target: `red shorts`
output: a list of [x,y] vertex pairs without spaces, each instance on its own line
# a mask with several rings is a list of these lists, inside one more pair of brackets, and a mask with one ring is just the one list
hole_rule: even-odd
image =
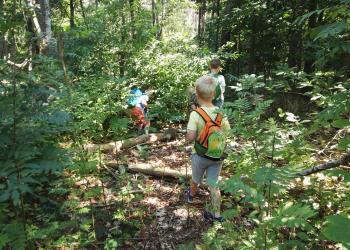
[[142,108],[138,107],[135,107],[130,110],[130,117],[131,117],[133,121],[135,126],[142,127],[142,128],[146,127],[150,125],[150,122],[145,119],[145,117],[144,110]]

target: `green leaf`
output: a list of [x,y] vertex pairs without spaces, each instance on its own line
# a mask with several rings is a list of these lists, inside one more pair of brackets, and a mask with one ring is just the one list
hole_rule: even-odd
[[350,247],[350,219],[344,215],[331,215],[333,216],[328,216],[326,219],[327,223],[325,227],[324,227],[322,231],[325,236],[330,240],[341,243],[348,247]]
[[10,197],[10,192],[8,191],[3,191],[3,192],[0,196],[0,202],[2,202],[7,201]]
[[227,219],[230,218],[232,218],[238,215],[240,213],[235,209],[229,209],[225,211],[222,213],[222,216]]
[[20,201],[20,195],[18,191],[17,190],[13,190],[11,196],[12,200],[14,204],[15,205],[19,205]]
[[338,128],[343,128],[349,126],[350,126],[350,120],[346,119],[340,119],[335,121],[331,124],[335,127]]
[[10,239],[7,234],[0,234],[0,249],[4,249],[6,245],[10,240]]
[[348,138],[344,138],[339,141],[338,145],[339,149],[347,151],[349,149],[350,145],[350,137],[346,137]]

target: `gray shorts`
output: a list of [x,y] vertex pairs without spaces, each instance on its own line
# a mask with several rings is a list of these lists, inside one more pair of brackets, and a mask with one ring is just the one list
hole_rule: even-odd
[[218,181],[222,166],[223,161],[215,161],[202,157],[197,154],[193,154],[191,158],[192,172],[192,181],[196,183],[196,184],[200,184],[203,178],[205,171],[206,173],[206,177],[208,186],[209,185],[215,185]]

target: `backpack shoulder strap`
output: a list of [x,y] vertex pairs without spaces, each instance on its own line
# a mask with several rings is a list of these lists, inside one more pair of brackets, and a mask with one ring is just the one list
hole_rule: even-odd
[[215,120],[215,123],[219,125],[220,126],[222,122],[223,118],[223,115],[220,113],[218,113]]
[[205,122],[211,122],[212,120],[208,114],[207,114],[203,108],[198,108],[194,111],[196,112],[203,118]]

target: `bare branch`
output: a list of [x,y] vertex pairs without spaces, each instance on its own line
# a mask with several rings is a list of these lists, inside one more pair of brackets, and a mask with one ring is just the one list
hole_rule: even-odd
[[17,68],[18,69],[22,69],[26,67],[29,63],[30,61],[29,59],[25,59],[22,63],[18,64],[9,60],[6,61],[6,63]]
[[325,170],[337,167],[341,165],[345,165],[349,163],[350,161],[350,152],[344,154],[340,159],[332,160],[314,167],[307,169],[297,174],[299,176],[305,176]]

